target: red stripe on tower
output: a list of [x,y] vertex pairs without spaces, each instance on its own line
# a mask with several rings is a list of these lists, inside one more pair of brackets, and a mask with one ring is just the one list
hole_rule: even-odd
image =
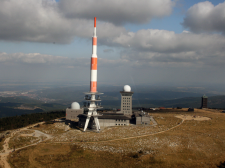
[[97,47],[97,37],[93,37],[93,45],[96,45]]
[[97,92],[97,81],[91,81],[90,85],[91,87],[91,92]]
[[96,17],[94,17],[94,27],[96,27]]
[[93,58],[92,56],[91,61],[91,70],[97,70],[97,58]]

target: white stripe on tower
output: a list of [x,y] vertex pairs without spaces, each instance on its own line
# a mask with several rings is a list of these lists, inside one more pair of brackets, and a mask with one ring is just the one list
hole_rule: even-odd
[[90,92],[97,92],[97,43],[96,28],[96,16],[94,19],[94,34],[92,40],[93,47],[92,50],[91,64],[91,68],[90,83]]

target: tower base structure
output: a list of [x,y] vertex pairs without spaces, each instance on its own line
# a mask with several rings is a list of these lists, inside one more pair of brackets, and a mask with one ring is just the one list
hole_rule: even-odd
[[[99,104],[98,104],[101,100],[99,96],[100,95],[104,93],[94,92],[85,92],[86,96],[85,95],[85,99],[88,103],[88,107],[89,111],[88,111],[86,120],[84,128],[84,132],[85,132],[87,128],[91,117],[95,118],[94,119],[95,124],[96,126],[96,130],[99,131],[100,131],[100,126],[98,118],[98,116],[101,116],[97,113],[97,109],[104,108]],[[98,95],[97,99],[96,100],[96,95]],[[91,96],[88,96],[89,95]]]

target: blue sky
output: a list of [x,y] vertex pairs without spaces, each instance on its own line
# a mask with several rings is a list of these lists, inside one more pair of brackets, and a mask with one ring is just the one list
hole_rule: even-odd
[[[99,64],[99,74],[98,72],[99,83],[106,84],[119,84],[130,83],[134,81],[138,84],[152,84],[167,83],[173,85],[200,85],[206,83],[215,84],[219,83],[224,84],[223,65],[225,62],[224,46],[225,40],[225,20],[223,13],[225,2],[221,0],[209,1],[187,0],[156,0],[130,1],[126,0],[110,1],[103,0],[95,1],[85,0],[81,1],[77,0],[33,0],[29,1],[23,0],[0,1],[0,63],[3,71],[0,75],[1,79],[12,81],[21,79],[25,81],[52,81],[87,82],[89,79],[89,61],[92,51],[91,40],[93,29],[93,17],[97,17],[98,52]],[[208,76],[203,79],[206,71]],[[27,71],[31,73],[23,73]],[[99,4],[92,3],[99,2]]]

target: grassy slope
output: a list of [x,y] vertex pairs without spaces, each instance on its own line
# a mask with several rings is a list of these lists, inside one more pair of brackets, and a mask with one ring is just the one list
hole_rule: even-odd
[[[178,127],[166,132],[145,137],[139,137],[139,138],[116,141],[89,143],[84,142],[82,143],[67,143],[63,144],[50,142],[41,144],[18,151],[8,158],[14,167],[91,167],[89,166],[96,167],[215,167],[225,160],[225,114],[214,111],[195,110],[195,112],[189,113],[184,108],[183,112],[174,110],[174,112],[166,112],[154,113],[152,114],[158,123],[158,128],[162,128],[171,123],[172,120],[168,120],[165,118],[171,118],[181,113],[188,115],[206,116],[213,119],[206,121],[193,121],[195,120],[186,121]],[[84,144],[97,148],[98,145],[106,150],[108,146],[110,150],[132,148],[135,153],[112,153],[107,151],[84,149],[78,146]],[[143,152],[138,153],[139,149]],[[148,154],[144,153],[148,150]]]

